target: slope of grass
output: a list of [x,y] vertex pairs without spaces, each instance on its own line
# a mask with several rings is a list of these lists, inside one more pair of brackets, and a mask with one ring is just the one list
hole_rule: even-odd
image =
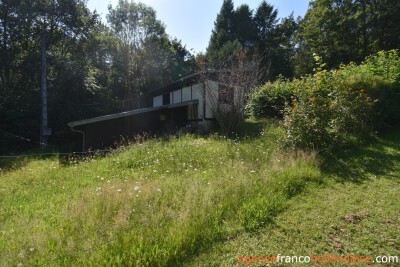
[[[365,145],[342,151],[339,156],[328,158],[322,174],[322,183],[310,185],[300,194],[288,201],[286,210],[275,217],[272,223],[258,231],[240,233],[232,238],[228,238],[188,262],[186,266],[247,266],[238,262],[238,257],[243,256],[270,256],[279,254],[288,256],[335,255],[347,255],[372,256],[373,261],[378,256],[396,256],[400,261],[400,130],[389,134],[370,145]],[[372,263],[373,266],[396,266],[400,263],[393,262],[385,264]],[[349,266],[348,263],[335,263],[327,266]],[[249,262],[248,266],[266,266],[259,263]]]
[[26,265],[43,266],[110,266],[114,265],[129,266],[176,266],[229,237],[238,235],[247,231],[253,231],[272,222],[274,217],[285,209],[288,200],[302,191],[308,183],[313,183],[321,179],[318,163],[314,154],[298,152],[287,154],[276,151],[276,140],[281,130],[273,125],[266,125],[260,135],[252,138],[231,140],[216,136],[206,138],[187,136],[165,140],[153,140],[128,146],[102,158],[91,157],[85,161],[67,166],[60,164],[57,158],[25,161],[20,167],[0,174],[0,266]]

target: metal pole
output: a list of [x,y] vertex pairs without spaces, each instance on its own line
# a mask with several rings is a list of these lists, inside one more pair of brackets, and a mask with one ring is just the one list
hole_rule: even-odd
[[43,150],[44,149],[48,146],[48,136],[51,135],[51,129],[48,128],[48,123],[47,102],[47,98],[46,75],[46,35],[44,32],[42,35],[42,54],[41,77],[41,85],[40,89],[41,97],[41,117],[40,140],[40,146]]

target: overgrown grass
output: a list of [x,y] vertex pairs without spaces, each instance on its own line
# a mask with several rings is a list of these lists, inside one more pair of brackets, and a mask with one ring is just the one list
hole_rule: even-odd
[[268,123],[258,136],[254,134],[252,138],[238,138],[234,140],[216,136],[206,138],[191,136],[182,136],[165,140],[153,140],[124,147],[103,158],[91,158],[85,161],[67,166],[60,164],[57,158],[27,161],[14,170],[0,174],[0,266],[26,265],[43,266],[110,266],[114,265],[129,266],[176,266],[227,238],[256,230],[271,223],[276,215],[286,208],[288,200],[302,191],[307,184],[320,181],[321,175],[315,154],[302,152],[285,153],[277,151],[276,142],[281,129]]
[[61,164],[57,158],[27,160],[21,165],[0,174],[0,266],[163,266],[236,266],[238,256],[255,255],[305,255],[314,254],[399,255],[400,248],[399,231],[399,216],[400,130],[369,145],[365,144],[352,147],[335,156],[326,156],[321,166],[315,154],[301,151],[287,153],[277,150],[276,141],[283,130],[271,123],[263,125],[252,122],[250,138],[238,137],[233,140],[218,136],[201,137],[185,136],[141,142],[124,147],[104,157],[94,157],[69,165]]
[[[286,209],[275,217],[274,222],[254,232],[242,232],[217,244],[211,249],[186,262],[186,266],[265,266],[257,263],[238,264],[238,256],[261,256],[284,255],[288,256],[335,255],[343,256],[347,255],[370,256],[375,260],[375,256],[396,256],[400,261],[400,213],[399,209],[400,197],[400,130],[389,133],[370,144],[359,144],[335,156],[326,157],[321,182],[310,185],[301,193],[289,200],[286,204]],[[368,266],[399,266],[396,262],[381,264],[374,263]],[[337,263],[335,264],[319,264],[323,266],[349,266],[349,263]],[[366,264],[351,264],[359,267]],[[287,266],[298,266],[295,264],[287,264]]]

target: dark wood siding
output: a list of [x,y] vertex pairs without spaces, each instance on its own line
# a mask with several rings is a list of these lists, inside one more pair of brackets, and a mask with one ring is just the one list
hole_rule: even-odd
[[138,134],[147,133],[157,134],[174,132],[185,126],[188,122],[188,105],[174,108],[163,109],[125,117],[96,122],[76,127],[76,129],[81,130],[85,132],[85,150],[102,148],[116,145],[122,138],[131,138]]

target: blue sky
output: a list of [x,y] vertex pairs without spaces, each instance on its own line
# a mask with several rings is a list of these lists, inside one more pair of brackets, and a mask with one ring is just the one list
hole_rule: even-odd
[[[140,2],[144,3],[154,8],[157,12],[157,18],[165,24],[167,33],[171,36],[181,40],[187,49],[193,49],[194,53],[201,52],[205,52],[207,46],[209,41],[216,17],[222,5],[223,0],[141,0]],[[267,2],[273,5],[278,11],[278,17],[285,17],[294,12],[294,16],[304,16],[308,7],[309,0],[267,0]],[[88,0],[88,7],[92,10],[96,10],[104,19],[108,11],[107,6],[111,3],[114,7],[119,0]],[[235,8],[242,4],[248,4],[254,11],[258,6],[262,0],[234,0]]]

